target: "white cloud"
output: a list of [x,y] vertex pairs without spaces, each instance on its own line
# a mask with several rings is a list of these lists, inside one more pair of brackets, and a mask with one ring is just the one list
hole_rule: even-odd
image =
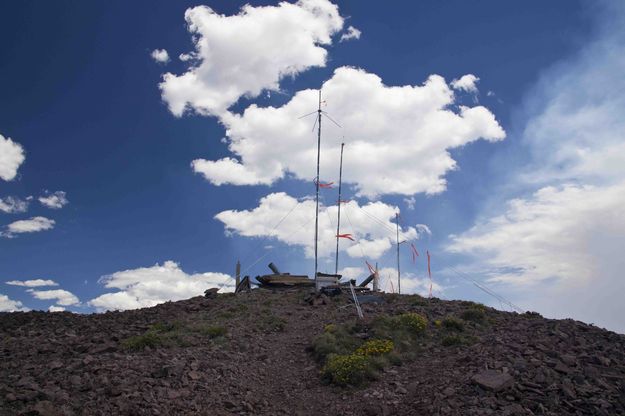
[[[300,201],[284,193],[272,193],[262,198],[258,206],[251,210],[229,210],[218,213],[215,218],[224,223],[227,234],[236,234],[247,237],[271,237],[288,245],[304,247],[306,257],[314,257],[314,224],[315,202],[310,199]],[[395,238],[395,225],[392,221],[398,208],[379,202],[371,202],[361,207],[355,200],[342,205],[342,213],[341,234],[351,234],[355,241],[341,239],[340,250],[346,252],[350,257],[378,259],[390,248]],[[320,257],[326,257],[336,252],[336,231],[337,205],[325,206],[321,204],[319,218],[319,241],[318,252]],[[413,227],[402,227],[401,231],[405,238],[412,239],[418,238],[418,231]]]
[[45,206],[52,209],[59,209],[63,207],[69,203],[68,199],[66,197],[66,192],[62,191],[58,191],[53,193],[45,193],[47,194],[38,198],[39,202]]
[[150,307],[168,301],[176,301],[202,295],[207,288],[220,287],[222,292],[234,291],[234,280],[228,275],[221,273],[204,273],[186,274],[174,261],[166,261],[162,266],[158,264],[151,267],[133,269],[117,272],[99,279],[106,288],[119,289],[119,291],[105,294],[93,299],[88,303],[99,311],[110,310],[123,310]]
[[29,309],[23,306],[22,302],[13,300],[6,295],[0,294],[0,312],[11,312],[24,311],[28,311]]
[[6,231],[0,232],[0,236],[4,237],[11,238],[16,234],[38,232],[48,230],[53,228],[55,224],[55,221],[41,216],[37,216],[26,220],[19,220],[9,224],[6,227]]
[[22,281],[18,280],[15,280],[4,282],[9,285],[26,287],[30,287],[53,286],[58,286],[58,283],[52,280],[46,279],[47,280],[41,279],[35,279],[31,280]]
[[179,60],[183,62],[185,62],[192,61],[198,59],[197,54],[193,53],[183,53],[179,55]]
[[49,300],[53,299],[56,300],[56,303],[63,306],[68,306],[77,305],[80,303],[78,298],[72,293],[66,290],[59,289],[49,290],[40,290],[28,289],[27,292],[37,299],[42,300]]
[[181,55],[181,59],[193,62],[188,70],[180,76],[166,72],[160,85],[162,97],[174,115],[181,116],[188,109],[204,115],[220,115],[242,96],[256,97],[264,90],[279,90],[279,83],[282,78],[296,75],[312,67],[325,67],[327,51],[321,45],[331,45],[331,36],[342,28],[343,20],[339,14],[338,7],[327,0],[300,0],[294,4],[282,2],[275,6],[244,6],[239,14],[230,16],[220,15],[207,6],[199,6],[185,10],[185,19],[195,45],[195,52]]
[[152,51],[150,55],[154,61],[161,64],[165,64],[169,62],[170,60],[169,54],[168,54],[167,50],[163,49],[156,49]]
[[620,296],[625,288],[622,274],[625,264],[620,252],[625,244],[625,222],[621,214],[625,201],[625,169],[622,156],[625,152],[625,77],[625,5],[605,2],[598,22],[598,35],[575,55],[544,72],[540,81],[526,98],[528,118],[521,136],[524,151],[529,150],[530,160],[519,174],[519,181],[506,187],[516,186],[520,196],[507,202],[504,212],[486,215],[471,229],[453,238],[449,250],[470,254],[475,268],[485,268],[490,278],[505,286],[518,303],[556,317],[570,317],[590,321],[625,333],[625,305]]
[[348,280],[357,279],[361,279],[365,278],[370,274],[364,268],[360,267],[344,267],[337,272],[342,276],[342,279]]
[[[342,130],[326,120],[323,126],[321,169],[323,180],[332,180],[338,173],[340,146],[344,132],[348,132],[352,140],[346,140],[344,182],[354,184],[359,195],[371,197],[387,194],[441,193],[446,187],[445,173],[457,167],[448,151],[482,138],[492,142],[505,138],[505,133],[489,110],[482,106],[468,107],[461,106],[457,112],[453,110],[454,94],[441,76],[432,75],[422,86],[387,87],[378,76],[355,68],[340,67],[323,86],[324,97],[328,102],[327,111],[344,126]],[[316,140],[311,132],[312,118],[297,119],[317,107],[318,92],[314,90],[299,91],[285,106],[261,108],[253,104],[241,115],[228,113],[222,117],[229,143],[229,148],[239,159],[228,157],[217,161],[197,160],[193,162],[194,170],[216,185],[227,184],[245,185],[270,184],[290,173],[301,180],[312,180],[315,176]]]
[[453,89],[460,90],[472,93],[477,93],[478,91],[476,84],[479,80],[479,78],[472,74],[467,74],[458,79],[454,79],[450,84]]
[[355,39],[360,39],[361,34],[362,32],[358,29],[352,26],[349,26],[346,31],[342,34],[339,41],[341,42],[350,40]]
[[404,198],[404,202],[406,203],[408,209],[410,210],[414,210],[416,202],[416,199],[413,197],[415,196],[412,196],[408,198]]
[[23,213],[27,211],[29,203],[28,199],[24,200],[16,197],[9,196],[4,198],[0,198],[0,211],[3,211],[5,213]]
[[48,309],[49,312],[62,312],[66,310],[66,308],[61,306],[55,305],[51,305]]
[[[430,281],[428,277],[421,277],[416,275],[415,273],[402,271],[401,276],[401,294],[418,294],[425,297],[429,296],[430,286]],[[380,287],[383,291],[396,293],[398,291],[397,278],[397,269],[392,267],[385,267],[378,270],[380,281]],[[433,296],[439,296],[443,293],[445,288],[432,279],[432,292]]]
[[0,134],[0,179],[7,181],[11,181],[16,177],[18,169],[25,159],[24,150],[20,144],[11,140],[11,138],[6,138]]
[[452,236],[453,243],[449,247],[449,251],[481,255],[481,262],[491,270],[490,280],[525,285],[555,278],[560,282],[570,281],[575,284],[590,282],[597,277],[600,263],[609,262],[614,253],[601,242],[604,235],[625,235],[625,219],[620,214],[620,209],[625,203],[625,182],[618,185],[605,187],[569,185],[561,187],[544,187],[529,197],[509,201],[506,213],[488,219],[459,236]]

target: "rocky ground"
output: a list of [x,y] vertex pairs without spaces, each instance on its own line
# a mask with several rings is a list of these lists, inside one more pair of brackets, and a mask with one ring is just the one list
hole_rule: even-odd
[[320,364],[314,360],[309,348],[314,338],[323,332],[326,325],[356,321],[356,314],[347,297],[327,298],[309,305],[306,291],[276,292],[258,290],[238,295],[222,295],[209,299],[201,297],[139,310],[90,315],[38,312],[0,314],[0,415],[17,415],[367,415],[625,415],[625,336],[572,320],[548,320],[536,314],[518,314],[486,309],[484,322],[464,321],[463,344],[445,346],[446,329],[436,321],[459,315],[472,306],[466,302],[430,300],[414,296],[384,295],[384,305],[363,305],[366,320],[381,314],[420,313],[428,318],[428,326],[412,359],[384,369],[377,379],[362,387],[341,387],[325,384],[320,377]]

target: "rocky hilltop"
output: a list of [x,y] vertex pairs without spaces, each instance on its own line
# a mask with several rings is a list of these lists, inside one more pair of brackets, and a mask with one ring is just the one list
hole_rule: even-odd
[[625,336],[572,320],[551,320],[534,313],[521,314],[502,312],[473,303],[386,294],[367,299],[370,303],[363,304],[364,319],[359,319],[346,293],[333,297],[313,297],[308,290],[281,291],[257,290],[246,293],[200,297],[139,310],[88,315],[40,312],[0,313],[0,415],[17,415],[377,415],[625,415]]

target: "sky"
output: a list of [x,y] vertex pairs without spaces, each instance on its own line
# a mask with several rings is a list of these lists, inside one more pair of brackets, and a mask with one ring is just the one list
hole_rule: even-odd
[[315,113],[320,88],[323,102],[320,181],[319,244],[319,270],[334,273],[340,148],[345,142],[340,234],[351,235],[340,239],[339,270],[344,276],[361,280],[368,275],[366,262],[379,265],[383,290],[397,291],[395,215],[399,213],[401,292],[478,301],[503,310],[535,310],[548,317],[576,319],[625,333],[621,247],[625,241],[625,221],[619,213],[625,199],[625,78],[625,5],[606,1],[499,2],[423,1],[392,7],[371,1],[302,0],[298,1],[120,2],[12,2],[0,4],[0,311],[50,310],[86,313],[137,308],[197,296],[210,286],[232,291],[235,262],[240,259],[244,275],[265,275],[270,260],[285,272],[314,275],[314,239],[316,136]]

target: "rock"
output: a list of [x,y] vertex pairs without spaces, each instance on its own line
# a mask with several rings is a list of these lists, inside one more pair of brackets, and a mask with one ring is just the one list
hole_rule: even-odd
[[213,298],[217,297],[217,293],[219,290],[219,288],[211,288],[207,290],[204,293],[205,298]]
[[486,389],[494,391],[499,391],[511,387],[514,383],[514,378],[510,374],[504,373],[494,370],[485,370],[477,374],[472,377],[472,381],[478,385]]
[[569,366],[576,366],[577,361],[575,356],[574,355],[566,354],[562,354],[560,357],[561,361],[565,364]]
[[49,401],[41,401],[36,403],[33,407],[33,409],[38,415],[43,416],[61,416],[63,413],[53,405],[53,403]]
[[81,377],[77,375],[72,375],[69,380],[72,386],[76,388],[82,385],[82,381]]
[[63,367],[63,363],[57,360],[56,360],[49,362],[48,368],[51,370],[55,370]]
[[573,370],[569,367],[560,361],[558,361],[555,366],[554,369],[559,372],[565,374],[569,374],[573,372]]
[[455,389],[451,387],[448,387],[443,390],[443,395],[447,397],[453,396],[455,393]]

